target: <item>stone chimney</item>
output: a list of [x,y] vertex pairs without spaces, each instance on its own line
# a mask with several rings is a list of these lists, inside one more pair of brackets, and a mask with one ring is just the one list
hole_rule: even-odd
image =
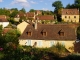
[[35,19],[35,25],[34,23],[35,27],[34,25],[35,29],[37,29],[37,22],[39,18],[37,17],[36,21]]

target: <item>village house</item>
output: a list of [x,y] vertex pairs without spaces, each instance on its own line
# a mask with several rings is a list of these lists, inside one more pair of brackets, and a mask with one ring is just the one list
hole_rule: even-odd
[[62,9],[62,13],[61,17],[64,22],[72,22],[79,23],[79,10],[77,9]]
[[52,15],[39,15],[41,16],[36,16],[36,21],[37,19],[39,23],[53,23],[51,22],[55,23],[54,16]]
[[3,27],[3,28],[7,26],[8,26],[9,23],[5,15],[0,15],[0,25],[4,26]]
[[17,29],[21,32],[21,35],[27,26],[28,25],[29,25],[27,22],[23,21],[23,22],[17,25]]
[[21,12],[20,12],[15,16],[14,20],[17,22],[19,22],[20,18],[26,17],[25,13]]
[[52,46],[58,43],[58,42],[64,45],[65,45],[66,49],[70,51],[71,52],[73,51],[69,48],[72,48],[74,45],[74,43],[76,39],[75,25],[71,24],[52,24],[54,25],[48,24],[40,24],[34,23],[36,24],[32,24],[30,25],[29,23],[28,27],[27,25],[24,31],[20,37],[19,38],[19,44],[22,45],[30,46],[35,47],[33,46],[41,48],[46,48],[47,46],[47,48]]

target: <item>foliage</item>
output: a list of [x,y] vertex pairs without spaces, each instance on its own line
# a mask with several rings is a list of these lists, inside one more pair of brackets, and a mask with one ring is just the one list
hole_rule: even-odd
[[56,14],[57,18],[58,21],[61,22],[61,15],[59,14],[62,14],[58,12],[61,11],[62,7],[63,9],[63,5],[61,1],[54,1],[56,2],[52,3],[52,6],[55,7],[54,13]]
[[9,16],[10,15],[10,11],[8,9],[4,8],[0,8],[0,15],[4,15]]
[[58,10],[58,9],[63,8],[63,5],[61,1],[56,1],[52,3],[52,6],[55,7],[55,11],[57,14]]
[[30,9],[29,13],[30,12],[35,12],[35,10],[34,9]]
[[59,43],[55,44],[57,45],[54,45],[50,48],[52,52],[59,54],[63,54],[63,53],[67,52],[64,45],[63,45]]
[[80,25],[77,29],[77,39],[80,39]]
[[9,16],[14,18],[18,13],[18,12],[19,11],[15,10],[10,14],[11,15]]
[[25,7],[24,9],[23,7],[20,11],[24,13],[26,13]]

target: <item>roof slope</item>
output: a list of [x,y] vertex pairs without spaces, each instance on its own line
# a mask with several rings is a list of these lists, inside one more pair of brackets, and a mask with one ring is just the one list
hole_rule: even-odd
[[62,15],[79,15],[79,10],[77,9],[62,9]]
[[[19,39],[31,39],[44,40],[75,40],[76,38],[75,30],[75,26],[74,25],[62,24],[46,25],[42,24],[44,25],[38,25],[37,30],[35,30],[35,29],[32,25],[28,25],[21,36],[20,37]],[[47,33],[47,34],[45,37],[40,33],[45,30]],[[30,29],[31,33],[32,31],[32,35],[30,36],[27,35],[27,33]],[[60,36],[59,33],[60,31],[64,32],[64,36]]]

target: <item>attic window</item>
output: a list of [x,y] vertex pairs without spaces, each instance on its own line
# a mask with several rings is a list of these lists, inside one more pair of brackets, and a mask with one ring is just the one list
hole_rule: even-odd
[[64,31],[63,33],[62,29],[58,32],[59,36],[64,36]]
[[27,33],[28,36],[31,36],[32,34],[31,28]]
[[68,12],[65,13],[68,14]]
[[30,36],[33,34],[31,32],[27,32],[27,35]]
[[47,33],[45,29],[43,30],[41,31],[43,32],[41,32],[44,37],[47,36]]
[[60,34],[60,36],[64,36],[64,32],[60,32],[59,36]]

